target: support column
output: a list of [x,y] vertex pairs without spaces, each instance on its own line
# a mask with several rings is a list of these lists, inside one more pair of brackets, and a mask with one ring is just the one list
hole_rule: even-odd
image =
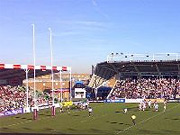
[[70,87],[69,85],[70,95],[69,99],[71,102],[72,98],[72,86],[71,86],[72,84],[71,80],[72,82],[71,75],[72,77],[71,72],[71,68],[69,71],[70,76],[69,74],[70,77],[69,78],[70,84],[69,82]]
[[24,70],[26,74],[26,105],[25,112],[27,112],[25,113],[30,112],[30,107],[28,102],[29,96],[29,86],[28,82],[29,84],[28,79],[28,74],[29,70],[27,68]]
[[60,98],[61,104],[63,100],[63,96],[62,93],[63,95],[62,88],[62,72],[61,69],[59,73],[60,77],[60,81],[59,79],[60,86],[60,90],[61,94]]

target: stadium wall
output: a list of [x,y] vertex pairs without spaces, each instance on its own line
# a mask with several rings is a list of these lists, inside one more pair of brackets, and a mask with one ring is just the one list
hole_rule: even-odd
[[15,114],[20,114],[24,113],[24,109],[23,108],[19,108],[19,109],[12,110],[10,111],[0,112],[0,117],[8,116],[17,115]]
[[[139,103],[143,101],[144,99],[128,99],[123,98],[119,99],[108,99],[104,100],[104,103]],[[163,103],[165,99],[145,99],[147,101],[151,100],[152,102],[156,102],[155,101],[159,103]],[[169,102],[180,102],[180,98],[179,100],[169,100]]]

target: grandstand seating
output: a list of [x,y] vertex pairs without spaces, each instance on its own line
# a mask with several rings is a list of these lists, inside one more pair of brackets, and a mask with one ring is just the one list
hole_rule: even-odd
[[102,62],[97,64],[94,72],[90,81],[89,86],[89,87],[96,88],[102,86],[104,82],[105,82],[113,77],[119,78],[128,78],[135,77],[133,78],[146,77],[150,77],[154,76],[159,77],[167,77],[180,78],[180,60],[178,59],[179,60],[163,61],[124,61],[114,62],[110,63],[106,61],[107,62]]
[[98,84],[102,84],[102,83],[107,81],[107,80],[101,77],[94,75],[93,75],[89,84],[90,87],[96,87],[101,86]]
[[154,78],[144,79],[146,78],[138,79],[133,79],[127,78],[129,79],[115,81],[117,82],[116,83],[114,87],[111,91],[108,96],[109,99],[113,99],[124,98],[130,99],[145,98],[152,98],[150,99],[162,98],[173,99],[180,96],[180,79],[166,78]]
[[24,87],[16,86],[13,87],[8,85],[9,86],[0,86],[0,112],[4,111],[8,111],[11,110],[25,106],[25,100],[27,100],[23,97],[25,97],[25,91]]
[[[8,111],[20,108],[22,108],[26,107],[26,90],[24,86],[12,86],[9,85],[5,86],[0,86],[0,112]],[[44,104],[49,103],[47,98],[46,97],[48,96],[42,93],[38,93],[37,91],[37,104],[40,105]],[[29,106],[33,106],[34,105],[33,96],[33,91],[30,87],[29,90],[29,97],[28,102]]]

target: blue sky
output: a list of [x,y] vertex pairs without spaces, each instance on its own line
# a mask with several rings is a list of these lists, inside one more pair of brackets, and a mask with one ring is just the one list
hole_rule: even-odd
[[37,65],[50,65],[50,58],[49,35],[48,28],[51,27],[53,32],[53,49],[54,65],[63,66],[71,66],[74,73],[90,73],[92,64],[94,65],[99,62],[102,62],[106,60],[106,56],[112,52],[135,53],[151,53],[180,52],[180,0],[0,0],[0,46],[1,50],[0,57],[0,63],[25,64],[33,64],[32,47],[32,23],[34,23],[36,28],[36,47]]

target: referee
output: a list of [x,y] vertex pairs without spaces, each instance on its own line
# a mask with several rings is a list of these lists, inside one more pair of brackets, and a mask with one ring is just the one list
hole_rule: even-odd
[[136,120],[136,116],[133,114],[131,117],[133,124],[136,125],[135,118]]

